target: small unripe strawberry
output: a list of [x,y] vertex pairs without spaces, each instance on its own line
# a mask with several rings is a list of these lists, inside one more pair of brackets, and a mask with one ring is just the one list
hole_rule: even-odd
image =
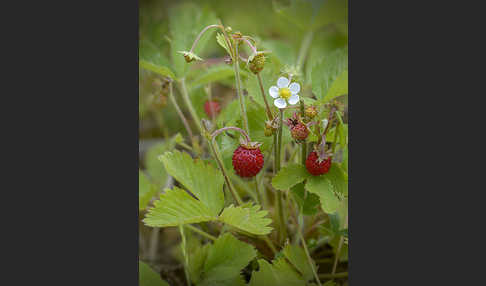
[[221,109],[219,102],[215,101],[209,101],[209,100],[205,102],[204,107],[205,112],[209,118],[212,118],[214,115],[214,117],[218,115]]
[[259,147],[251,147],[240,145],[234,152],[232,159],[232,163],[235,171],[238,176],[243,177],[254,177],[262,169],[264,162],[264,158],[261,152]]
[[249,62],[249,69],[255,74],[257,74],[263,70],[265,62],[266,59],[264,54],[263,53],[259,53],[253,57]]
[[326,159],[320,160],[318,154],[314,151],[308,155],[308,156],[306,160],[306,167],[309,173],[315,176],[318,176],[324,174],[328,172],[331,166],[332,157],[327,157]]
[[309,133],[308,129],[307,128],[303,123],[299,122],[298,123],[292,126],[291,129],[291,135],[295,140],[300,142],[305,140],[308,137]]
[[317,114],[317,110],[315,106],[308,106],[305,110],[305,116],[310,119],[313,119]]

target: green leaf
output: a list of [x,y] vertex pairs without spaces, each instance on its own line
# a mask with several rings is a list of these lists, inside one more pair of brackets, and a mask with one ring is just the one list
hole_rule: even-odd
[[[214,13],[205,8],[200,7],[194,3],[184,3],[178,5],[172,6],[169,11],[169,28],[172,40],[171,41],[171,51],[170,53],[175,73],[178,78],[184,77],[189,69],[190,63],[186,63],[184,56],[177,52],[182,51],[189,50],[197,36],[206,26],[218,23]],[[202,55],[201,52],[214,32],[214,29],[209,29],[200,39],[196,47],[193,52],[198,55]]]
[[344,70],[334,81],[331,86],[324,99],[323,100],[324,103],[328,102],[335,98],[339,96],[348,94],[348,71]]
[[263,235],[267,234],[271,232],[272,228],[267,226],[273,221],[269,218],[264,218],[269,212],[265,210],[260,210],[261,206],[257,205],[251,206],[242,206],[234,207],[232,204],[224,209],[219,219],[225,223],[230,225],[243,231],[258,235]]
[[344,85],[345,84],[347,90],[347,73],[343,74],[348,68],[348,52],[347,47],[343,49],[338,49],[324,57],[322,60],[316,62],[313,67],[311,75],[312,87],[312,91],[321,102],[325,99],[331,87],[338,77],[340,77],[334,93],[339,93]]
[[159,66],[144,60],[140,60],[139,63],[140,66],[146,69],[156,73],[163,76],[169,77],[173,79],[175,79],[175,75],[174,74],[168,67],[164,66]]
[[[314,278],[312,269],[307,259],[304,249],[297,245],[287,244],[282,251],[284,255],[288,260],[302,275],[306,281],[308,281]],[[313,261],[314,268],[317,269],[317,267]]]
[[139,261],[139,285],[142,286],[169,286],[169,285],[166,281],[162,280],[159,274],[158,274],[153,270],[145,263],[141,261]]
[[139,209],[141,210],[146,208],[148,203],[153,196],[157,193],[157,187],[150,183],[150,182],[144,173],[140,170],[139,171]]
[[293,186],[307,179],[310,175],[304,166],[296,163],[292,163],[282,168],[273,178],[272,183],[273,187],[279,190],[289,190]]
[[217,216],[224,204],[224,199],[223,188],[224,178],[220,171],[215,168],[211,165],[206,163],[199,159],[194,160],[189,154],[175,150],[172,152],[167,152],[162,156],[160,158],[167,172],[197,197],[201,203],[205,205],[210,211],[213,216]]
[[268,286],[272,285],[293,286],[305,286],[306,282],[300,276],[283,258],[273,260],[273,264],[269,263],[263,259],[258,259],[259,270],[253,272],[248,286]]
[[308,192],[314,193],[319,196],[322,208],[324,212],[330,214],[336,212],[339,206],[340,202],[334,193],[334,189],[332,184],[329,179],[328,179],[322,175],[320,176],[313,176],[308,179],[305,187]]
[[165,193],[161,194],[160,199],[154,202],[154,207],[150,208],[144,220],[145,224],[152,227],[161,227],[176,226],[191,223],[196,223],[208,221],[216,219],[212,211],[204,204],[200,201],[194,198],[184,190],[175,187],[172,189],[166,189]]
[[242,279],[240,273],[240,271],[244,268],[255,258],[257,253],[254,247],[237,239],[229,233],[225,233],[216,240],[213,245],[210,245],[207,250],[207,254],[202,271],[201,276],[198,280],[202,281],[197,285],[205,285],[209,286],[216,285],[241,285]]
[[225,40],[225,38],[223,34],[221,33],[217,33],[216,37],[217,41],[218,44],[225,49],[229,56],[231,53],[227,44]]
[[303,183],[299,183],[291,188],[290,190],[295,200],[299,206],[300,210],[301,208],[304,215],[312,215],[316,213],[317,213],[319,204],[320,202],[319,197],[315,194],[308,192],[307,193],[307,197],[304,196],[306,192],[304,188],[304,184]]
[[190,84],[190,89],[193,89],[198,87],[202,85],[205,85],[212,82],[218,81],[234,76],[234,69],[227,65],[216,65],[209,68],[203,72],[200,76],[193,80]]

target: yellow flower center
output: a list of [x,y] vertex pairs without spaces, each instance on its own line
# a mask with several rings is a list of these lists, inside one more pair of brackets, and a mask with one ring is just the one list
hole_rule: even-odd
[[291,97],[291,93],[289,89],[287,88],[281,88],[279,91],[279,93],[280,97],[286,100],[287,100]]

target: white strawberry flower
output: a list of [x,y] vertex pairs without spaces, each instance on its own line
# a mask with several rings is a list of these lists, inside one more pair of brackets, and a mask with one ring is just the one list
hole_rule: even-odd
[[300,86],[297,82],[290,83],[290,80],[284,77],[280,77],[277,81],[277,86],[270,86],[269,93],[272,98],[275,98],[274,105],[279,108],[284,108],[287,106],[287,102],[292,105],[294,105],[299,102],[299,96],[298,94],[300,90]]

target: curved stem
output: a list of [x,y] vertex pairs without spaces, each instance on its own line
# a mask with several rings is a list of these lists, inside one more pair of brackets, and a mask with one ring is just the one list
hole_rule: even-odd
[[214,24],[206,27],[199,33],[194,42],[190,50],[192,53],[195,48],[202,35],[209,29],[212,28],[222,28],[222,26],[220,25]]
[[214,140],[216,136],[220,134],[225,131],[230,130],[235,130],[241,133],[245,138],[247,142],[247,143],[251,142],[250,138],[246,132],[242,129],[237,127],[230,126],[228,127],[224,127],[220,129],[216,130],[210,135],[212,140]]
[[242,38],[244,42],[248,45],[255,55],[256,53],[257,55],[257,50],[255,46],[252,45],[248,39],[244,38]]
[[[244,98],[241,89],[241,81],[239,69],[239,60],[234,61],[234,67],[236,84],[237,92],[239,100],[240,105],[240,109],[241,115],[243,119],[243,123],[245,130],[248,134],[250,134],[249,130],[247,114],[246,113],[246,107],[244,102]],[[238,46],[238,42],[235,46],[235,58],[239,58]]]
[[[229,190],[234,199],[235,199],[237,206],[238,206],[244,203],[243,202],[236,191],[229,177],[228,173],[225,168],[219,152],[215,143],[211,138],[207,138],[208,143],[221,172],[222,172],[226,183]],[[206,130],[207,134],[210,131]]]

